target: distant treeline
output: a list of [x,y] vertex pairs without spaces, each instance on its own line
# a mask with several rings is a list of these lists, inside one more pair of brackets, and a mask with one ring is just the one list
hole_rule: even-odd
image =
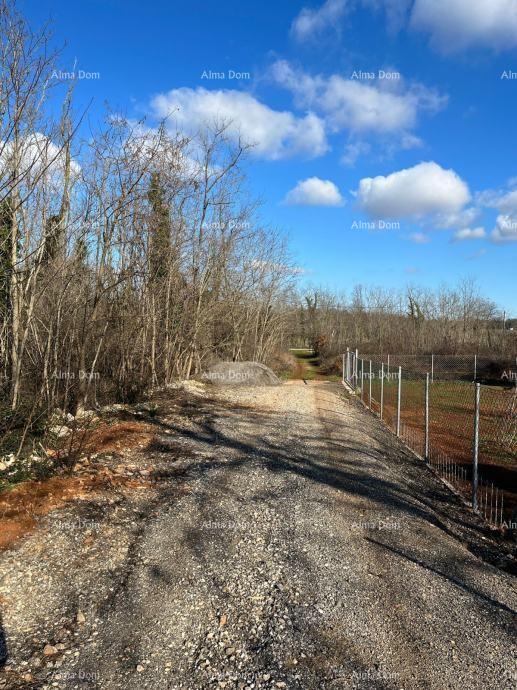
[[100,402],[137,400],[147,389],[199,374],[214,360],[250,360],[289,367],[288,347],[308,344],[329,359],[351,346],[371,352],[515,353],[515,339],[494,303],[481,297],[470,282],[433,292],[413,287],[402,293],[358,286],[347,300],[320,289],[299,296],[294,289],[299,270],[292,265],[280,234],[260,222],[256,202],[248,196],[243,165],[249,146],[228,136],[228,123],[213,121],[192,137],[174,129],[172,118],[153,127],[107,111],[105,120],[96,130],[87,125],[87,113],[75,111],[74,78],[55,79],[59,54],[53,52],[46,32],[34,32],[9,0],[0,0],[0,428],[19,424],[25,429],[57,407],[72,413]]
[[511,330],[510,321],[506,321],[503,313],[495,303],[481,295],[474,281],[463,280],[453,287],[443,286],[435,290],[412,286],[404,290],[389,290],[378,287],[355,286],[349,300],[325,290],[313,290],[300,298],[300,305],[293,323],[291,342],[296,345],[305,344],[315,348],[320,355],[328,357],[340,354],[348,347],[357,347],[364,353],[393,354],[474,354],[510,358],[517,356],[517,333]]

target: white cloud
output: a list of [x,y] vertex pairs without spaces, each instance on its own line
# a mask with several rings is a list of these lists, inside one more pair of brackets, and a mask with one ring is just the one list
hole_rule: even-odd
[[423,141],[418,137],[409,133],[407,133],[402,136],[400,143],[401,148],[407,150],[407,149],[420,148],[424,145]]
[[457,231],[454,235],[454,239],[457,241],[463,241],[473,239],[483,239],[486,235],[485,229],[482,227],[477,227],[475,228],[464,228]]
[[412,28],[424,31],[430,34],[432,44],[445,53],[457,52],[475,46],[487,47],[499,51],[517,46],[517,0],[416,0],[412,12],[410,24]]
[[339,23],[348,9],[354,9],[361,4],[372,10],[384,10],[388,31],[397,31],[408,22],[411,29],[427,33],[433,46],[444,53],[453,53],[477,46],[490,49],[497,52],[517,47],[517,0],[413,0],[382,0],[327,0],[318,9],[304,8],[294,20],[291,29],[292,36],[301,41],[317,37],[326,29],[339,27]]
[[309,107],[322,115],[330,129],[335,132],[346,129],[354,133],[372,132],[383,135],[400,135],[406,149],[421,144],[420,140],[409,133],[417,124],[419,115],[424,112],[436,113],[445,106],[448,98],[420,84],[413,84],[406,88],[402,78],[397,85],[377,80],[365,81],[334,75],[327,78],[309,75],[301,70],[294,69],[286,60],[280,60],[272,65],[271,74],[275,82],[293,93],[299,106]]
[[421,232],[416,232],[411,234],[409,238],[413,243],[418,244],[426,244],[430,242],[430,238],[425,234]]
[[507,243],[517,241],[517,189],[512,191],[495,193],[487,192],[485,198],[486,205],[495,208],[499,211],[496,221],[496,225],[491,234],[491,241],[498,243]]
[[342,206],[345,202],[337,186],[331,181],[327,180],[323,180],[317,177],[311,177],[298,183],[286,196],[284,202],[289,205],[329,206]]
[[[39,131],[22,138],[20,143],[19,162],[19,181],[29,186],[37,181],[54,193],[60,193],[62,190],[66,159],[64,147],[56,145],[49,137]],[[0,140],[0,183],[5,180],[11,168],[14,146],[12,141],[4,142]],[[72,182],[77,178],[81,171],[81,166],[73,157],[70,162],[70,170]]]
[[328,150],[324,124],[318,116],[310,112],[303,117],[298,117],[287,111],[277,111],[260,102],[248,93],[232,90],[216,90],[212,91],[201,88],[193,89],[185,87],[173,90],[155,97],[150,105],[154,114],[157,118],[171,118],[179,128],[188,131],[193,131],[205,125],[220,121],[230,122],[228,133],[236,139],[241,136],[245,143],[254,145],[253,152],[255,156],[271,160],[277,160],[296,155],[300,155],[310,158],[321,155]]
[[471,254],[467,256],[467,260],[471,261],[476,260],[480,258],[485,255],[486,255],[487,251],[485,248],[482,248]]
[[496,226],[491,234],[492,241],[496,243],[502,243],[517,242],[517,214],[513,215],[500,214],[496,220]]
[[508,182],[509,190],[486,190],[476,195],[476,202],[478,206],[496,209],[499,213],[496,219],[496,224],[490,235],[491,240],[496,243],[505,243],[517,241],[517,189],[513,189],[517,178],[511,178]]
[[363,4],[366,6],[376,10],[383,9],[385,11],[388,30],[392,33],[398,31],[405,23],[409,9],[413,1],[414,0],[362,0]]
[[344,128],[357,132],[374,131],[384,133],[410,129],[416,125],[418,105],[418,100],[410,95],[405,94],[401,95],[381,90],[377,86],[347,79],[334,75],[323,85],[320,94],[319,105],[326,114],[331,125],[337,130]]
[[326,0],[320,8],[316,9],[303,8],[294,20],[291,27],[291,34],[298,40],[303,41],[315,36],[325,29],[334,26],[337,21],[344,15],[347,4],[347,0]]
[[380,176],[373,178],[365,178],[360,181],[358,192],[358,198],[361,208],[371,216],[377,218],[406,218],[419,219],[431,216],[438,216],[458,213],[470,201],[470,194],[467,184],[452,170],[445,170],[434,162],[423,162],[411,168],[395,172],[387,176]]
[[[512,215],[517,215],[517,189],[512,189],[509,191],[504,191],[486,190],[476,195],[476,200],[479,205],[497,209],[501,214]],[[511,188],[513,185],[509,185]]]
[[346,145],[344,151],[343,155],[341,158],[341,163],[346,166],[353,167],[358,159],[361,155],[366,154],[370,151],[370,146],[368,143],[361,141],[355,141],[357,142],[352,142]]
[[452,229],[456,228],[461,229],[469,228],[474,224],[478,222],[482,213],[481,209],[477,206],[472,206],[453,213],[442,214],[435,219],[437,227],[441,229]]

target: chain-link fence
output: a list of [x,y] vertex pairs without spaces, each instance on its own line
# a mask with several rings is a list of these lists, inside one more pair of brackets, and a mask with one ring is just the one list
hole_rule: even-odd
[[472,502],[472,506],[492,525],[515,532],[517,528],[517,389],[511,377],[499,379],[498,385],[482,384],[478,381],[451,378],[449,374],[443,378],[423,369],[420,365],[405,368],[372,356],[363,356],[349,349],[343,357],[343,379],[357,394],[364,405],[383,420],[385,424],[411,448],[431,465],[437,473],[457,491]]
[[360,354],[367,361],[384,362],[387,373],[396,372],[400,366],[404,371],[418,375],[430,374],[431,381],[438,380],[461,380],[485,382],[517,382],[517,358],[511,359],[496,356],[492,357],[477,355],[446,355],[436,354],[414,355],[388,354],[383,355],[375,354]]

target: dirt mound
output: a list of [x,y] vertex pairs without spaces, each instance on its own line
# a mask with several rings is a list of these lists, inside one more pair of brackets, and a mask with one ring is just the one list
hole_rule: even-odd
[[271,369],[261,363],[253,362],[222,362],[210,367],[202,376],[203,381],[210,382],[216,385],[235,385],[258,386],[271,386],[280,385],[281,382]]

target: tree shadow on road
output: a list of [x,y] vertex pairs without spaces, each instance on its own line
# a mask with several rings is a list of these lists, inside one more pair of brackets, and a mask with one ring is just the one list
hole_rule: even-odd
[[449,573],[447,574],[415,557],[401,550],[383,542],[366,536],[366,541],[381,547],[400,557],[433,573],[457,586],[459,588],[483,600],[488,604],[508,613],[515,615],[517,612],[504,604],[474,589],[460,579]]
[[3,625],[2,617],[0,612],[0,669],[4,667],[7,661],[8,657],[8,653],[6,637]]
[[[199,443],[209,444],[213,457],[200,463],[195,460],[188,469],[187,476],[199,476],[225,468],[237,473],[245,465],[258,462],[270,472],[298,476],[316,484],[328,487],[354,499],[365,499],[377,505],[379,511],[388,511],[432,525],[457,542],[461,542],[477,557],[496,566],[501,554],[496,545],[490,543],[490,533],[466,507],[435,478],[427,467],[412,454],[374,419],[368,425],[365,419],[360,419],[362,438],[358,441],[347,438],[346,421],[343,422],[343,434],[338,440],[320,437],[308,433],[286,447],[285,439],[272,440],[266,433],[268,427],[284,424],[282,415],[269,411],[245,408],[234,410],[240,413],[245,412],[249,433],[236,437],[222,430],[217,418],[224,415],[225,403],[210,401],[214,408],[209,415],[198,419],[195,427],[187,430],[171,422],[159,422],[158,426]],[[443,554],[437,553],[428,569],[439,574],[451,569],[451,562],[440,564]],[[482,562],[471,560],[468,565],[469,569],[486,567]],[[388,463],[394,475],[384,473],[380,467]],[[460,565],[458,560],[453,581],[457,584]],[[333,458],[328,458],[329,441],[334,447]],[[262,501],[267,498],[262,491],[256,500]],[[463,583],[472,594],[477,594],[467,583]],[[412,557],[419,563],[419,556],[416,552]],[[478,591],[481,600],[486,599],[486,595]],[[264,435],[257,435],[257,429],[264,430]],[[505,607],[494,600],[494,607]]]
[[[457,545],[460,529],[482,530],[469,515],[465,507],[413,456],[374,422],[360,418],[362,436],[358,439],[347,434],[347,420],[343,419],[343,434],[336,439],[325,433],[318,435],[307,421],[307,432],[287,441],[282,431],[287,428],[284,415],[264,410],[230,406],[219,401],[208,401],[203,414],[197,414],[189,429],[173,419],[153,421],[157,429],[171,434],[162,441],[153,442],[148,451],[159,455],[172,469],[156,471],[158,493],[148,510],[178,503],[176,485],[209,476],[215,481],[197,483],[191,497],[197,509],[195,523],[183,526],[179,536],[210,585],[214,605],[232,599],[226,590],[227,578],[211,566],[228,555],[229,541],[236,539],[235,550],[239,548],[237,530],[216,538],[207,526],[212,522],[230,523],[239,516],[239,502],[253,507],[287,505],[292,498],[291,488],[301,481],[323,489],[312,494],[314,502],[333,504],[346,520],[357,516],[357,501],[366,500],[382,515],[394,513],[413,522],[416,534],[423,523],[437,527],[435,540],[442,543],[442,549],[424,556],[416,543],[401,544],[384,542],[364,536],[374,551],[385,550],[393,563],[402,558],[447,581],[471,595],[474,602],[485,615],[489,606],[491,622],[507,634],[510,608],[476,587],[472,578],[473,568],[486,569],[484,564],[466,555],[462,561]],[[303,629],[305,638],[314,641],[316,667],[306,669],[316,680],[329,677],[330,687],[348,687],[352,671],[361,674],[370,672],[359,652],[352,647],[342,647],[321,622],[307,622],[307,608],[298,610],[299,602],[286,601],[292,619]],[[292,481],[266,484],[239,495],[232,484],[232,476],[254,466],[262,468],[273,475],[281,475]],[[183,566],[192,578],[198,569],[157,560],[142,570],[151,579],[172,589]],[[128,579],[107,605],[105,613],[115,606],[115,598],[125,600],[120,630],[130,631],[135,620],[141,616],[140,603],[127,596],[127,587],[132,570],[128,567]],[[128,631],[112,646],[122,653],[125,647],[131,647],[131,653],[122,665],[130,673],[146,649],[139,634],[131,638]],[[333,671],[323,657],[319,666],[317,650],[335,650],[338,655],[333,667],[345,674],[330,680]],[[302,573],[314,572],[314,565],[304,553],[293,550],[288,559],[296,560]],[[267,642],[256,651],[265,670],[276,663]],[[171,442],[176,435],[204,449],[203,458]],[[368,679],[368,687],[383,690],[399,687],[381,679]],[[178,455],[182,456],[181,474],[174,470]],[[288,510],[283,510],[286,522],[282,529],[289,529]],[[142,536],[146,529],[147,515],[141,521]],[[307,517],[312,518],[311,504],[306,504]],[[171,533],[169,539],[178,539],[178,533]],[[408,595],[420,595],[416,587]],[[294,524],[298,517],[294,513],[291,517]],[[231,416],[238,420],[232,427]],[[323,524],[322,533],[329,530]]]

